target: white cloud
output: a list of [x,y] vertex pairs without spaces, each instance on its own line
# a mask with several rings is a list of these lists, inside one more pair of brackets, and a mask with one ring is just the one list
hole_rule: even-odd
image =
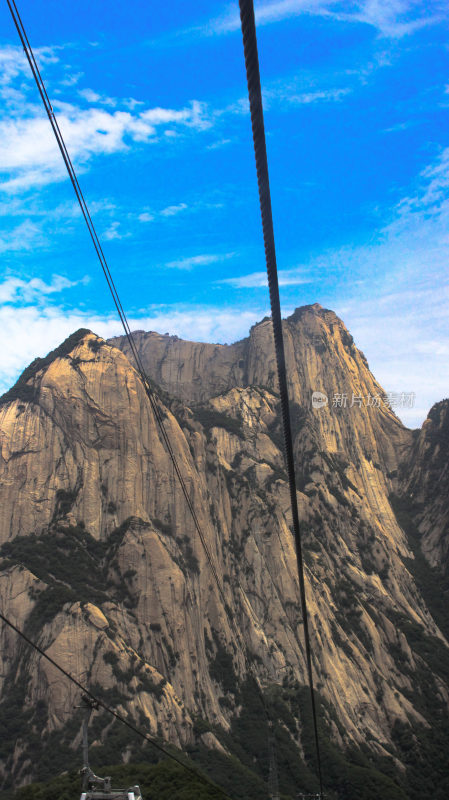
[[[276,106],[284,110],[289,110],[296,107],[321,103],[332,103],[341,101],[354,91],[354,87],[332,87],[316,88],[317,76],[305,73],[299,75],[274,81],[265,85],[262,93],[263,97],[264,110],[267,111]],[[247,98],[242,99],[224,109],[224,113],[232,113],[237,115],[249,113],[249,108]],[[343,78],[347,81],[347,75],[341,76],[337,74],[332,76],[332,82]],[[321,75],[321,82],[325,82],[329,79]],[[356,74],[356,80],[360,82],[360,74]]]
[[[217,202],[209,202],[203,199],[199,200],[194,199],[188,203],[184,202],[176,203],[170,205],[160,210],[145,208],[137,217],[138,220],[145,223],[153,221],[156,219],[166,222],[184,212],[193,213],[203,212],[207,211],[220,209],[224,207],[223,203]],[[174,266],[171,261],[169,266]]]
[[183,211],[188,209],[188,205],[185,203],[180,203],[176,205],[171,205],[160,211],[160,215],[164,217],[171,217],[176,215]]
[[449,373],[447,367],[449,347],[449,280],[447,270],[449,259],[449,147],[440,153],[418,176],[414,189],[396,205],[389,221],[370,243],[355,247],[348,247],[319,255],[308,268],[318,276],[323,269],[329,274],[338,266],[340,287],[339,298],[326,301],[343,319],[351,330],[359,347],[366,353],[372,370],[385,389],[393,391],[415,391],[417,408],[398,412],[407,424],[414,426],[420,425],[432,404],[449,395]]
[[[317,77],[301,73],[299,76],[287,77],[266,84],[262,90],[264,111],[266,112],[276,106],[289,110],[294,107],[319,103],[331,103],[340,101],[354,91],[354,87],[336,87],[314,88],[317,81]],[[221,110],[216,111],[216,117],[226,114],[242,115],[249,113],[249,103],[245,96]],[[340,79],[340,75],[334,75],[333,80]],[[326,78],[320,78],[324,83]],[[356,78],[360,80],[360,73]],[[347,79],[346,75],[342,77]]]
[[416,427],[420,425],[434,403],[449,395],[449,382],[447,366],[449,351],[449,339],[446,318],[449,299],[449,287],[436,286],[434,290],[412,292],[403,297],[401,291],[392,295],[374,296],[371,301],[367,299],[361,301],[354,299],[335,308],[350,329],[358,346],[364,351],[374,375],[387,391],[404,392],[414,392],[416,396],[415,407],[411,409],[398,408],[396,412],[407,426]]
[[[258,288],[265,288],[268,286],[267,275],[266,271],[260,271],[241,276],[237,276],[217,281],[218,283],[227,284],[235,288],[247,288],[251,289]],[[309,276],[304,274],[303,268],[295,268],[288,270],[279,270],[278,275],[279,287],[301,285],[311,283],[313,279]]]
[[23,50],[20,46],[4,45],[0,49],[0,81],[2,86],[4,86],[19,75],[24,73],[29,67]]
[[303,105],[311,104],[319,102],[326,102],[339,101],[353,90],[347,87],[346,88],[328,89],[306,92],[297,95],[293,94],[288,97],[288,101],[292,104]]
[[[37,197],[24,203],[22,198],[15,197],[11,197],[5,202],[0,202],[0,217],[34,217],[54,220],[67,219],[79,217],[81,211],[76,201],[67,201],[50,208]],[[98,208],[99,203],[91,203],[91,207],[92,211]]]
[[266,306],[244,310],[236,308],[225,309],[212,307],[185,307],[180,309],[167,307],[156,308],[147,316],[132,318],[130,324],[132,330],[142,329],[163,332],[169,331],[171,335],[177,335],[188,340],[211,342],[231,343],[248,335],[249,328],[263,317],[267,312]]
[[[356,343],[368,356],[371,369],[386,391],[412,392],[416,394],[415,408],[395,410],[408,427],[419,427],[433,403],[449,395],[447,374],[448,340],[438,338],[438,330],[445,324],[449,289],[442,293],[438,288],[433,293],[418,295],[416,309],[409,308],[407,312],[398,304],[398,296],[383,297],[381,309],[378,298],[361,302],[355,299],[335,308],[353,333]],[[0,392],[7,390],[27,364],[38,356],[43,356],[79,327],[89,328],[104,338],[124,334],[120,322],[114,317],[45,305],[26,305],[21,309],[5,303],[0,309],[0,326],[10,334],[4,339],[0,353]],[[248,310],[201,307],[156,307],[128,317],[131,329],[165,331],[189,340],[229,343],[247,336],[249,328],[270,312],[265,304]],[[31,300],[41,299],[45,303],[45,295],[70,287],[70,281],[57,275],[49,285],[31,281],[21,288],[6,280],[0,287],[0,296],[15,299],[20,291]],[[284,308],[284,315],[291,313],[291,309]]]
[[65,77],[60,81],[61,85],[67,87],[75,86],[84,76],[84,72],[77,72],[75,73],[66,73]]
[[[414,225],[419,220],[427,225],[430,219],[437,222],[446,224],[449,212],[449,146],[441,151],[436,159],[421,172],[415,194],[404,198],[397,207],[398,215],[397,224],[402,227],[409,225],[410,219],[414,219]],[[445,232],[440,229],[440,234]]]
[[154,220],[154,215],[146,211],[138,215],[138,221],[146,223]]
[[164,125],[176,123],[180,123],[192,128],[203,129],[210,127],[210,122],[207,104],[193,99],[188,107],[178,110],[158,107],[141,112],[139,116],[142,121],[153,126]]
[[102,95],[96,92],[89,88],[81,89],[77,92],[83,99],[90,103],[104,105],[112,107],[116,107],[118,103],[117,99]]
[[403,122],[397,123],[387,128],[383,129],[382,133],[393,133],[402,131],[410,128],[417,124],[417,122],[413,120],[408,120]]
[[[302,15],[316,16],[348,23],[364,24],[372,27],[384,37],[398,38],[411,33],[427,25],[440,21],[443,17],[441,11],[432,12],[431,7],[414,0],[356,0],[350,4],[341,0],[270,0],[256,6],[256,23],[259,27]],[[224,34],[240,29],[240,20],[234,6],[230,6],[225,14],[208,22],[201,30],[207,34]]]
[[42,245],[44,240],[40,228],[29,220],[27,220],[9,231],[4,230],[0,234],[0,253],[9,252],[28,251],[38,245]]
[[[195,100],[181,109],[143,108],[141,102],[130,98],[120,100],[102,95],[91,89],[81,89],[78,94],[91,105],[83,108],[53,98],[53,106],[70,155],[77,168],[84,168],[95,155],[108,155],[128,149],[132,143],[155,143],[167,127],[185,130],[205,130],[212,124],[206,104]],[[0,186],[1,191],[11,194],[26,191],[30,188],[61,180],[65,177],[65,169],[54,136],[43,109],[33,99],[33,103],[28,102],[27,93],[32,85],[26,60],[14,47],[0,48],[0,71],[3,66],[0,81],[0,96],[5,104],[13,106],[11,115],[0,120],[0,172],[5,176]],[[38,63],[43,66],[58,61],[52,48],[43,48],[37,52]]]
[[386,37],[397,38],[411,34],[418,30],[441,21],[444,17],[440,10],[435,7],[435,11],[432,10],[432,3],[423,4],[416,0],[362,0],[356,4],[355,11],[347,13],[346,9],[342,3],[340,9],[335,14],[335,18],[345,21],[362,23],[373,27]]
[[48,299],[48,295],[59,293],[68,288],[72,288],[80,283],[85,283],[89,281],[87,277],[79,281],[72,281],[60,275],[53,275],[50,283],[47,283],[39,278],[34,278],[27,280],[12,275],[5,278],[0,284],[0,303],[7,304],[23,304],[38,303]]
[[[57,88],[65,82],[52,80],[53,106],[70,155],[78,171],[84,171],[94,157],[127,151],[136,144],[145,145],[175,140],[189,131],[207,131],[228,115],[248,114],[248,98],[241,98],[223,108],[211,109],[206,103],[195,100],[181,108],[145,108],[143,103],[132,98],[112,98],[91,88],[78,89],[78,94],[87,105],[83,107],[57,99],[64,94]],[[4,68],[0,94],[6,103],[8,98],[14,107],[10,117],[6,116],[0,121],[0,190],[9,196],[66,179],[65,168],[51,128],[42,108],[37,102],[34,92],[30,94],[32,86],[26,61],[17,48],[0,48],[0,63]],[[351,91],[348,87],[318,86],[294,79],[266,87],[264,95],[267,108],[275,101],[287,106],[338,101]],[[58,62],[57,48],[43,48],[38,51],[38,61],[44,69]],[[225,146],[231,140],[223,138],[209,145],[209,149]],[[68,74],[71,86],[78,81],[78,74]]]
[[64,179],[66,175],[63,164],[56,164],[51,168],[43,166],[39,169],[31,169],[21,170],[21,174],[0,183],[0,191],[9,194],[14,194],[28,191],[30,189],[40,187],[47,184],[56,182]]
[[[127,98],[120,98],[112,97],[97,92],[89,88],[78,89],[78,95],[87,102],[93,105],[100,105],[112,108],[120,107],[132,111],[141,106],[145,105],[144,102],[131,97]],[[64,85],[64,80],[60,83]]]
[[[90,329],[104,338],[124,334],[119,320],[74,310],[70,312],[63,308],[27,306],[19,309],[4,305],[0,310],[0,326],[9,333],[2,343],[0,351],[0,392],[7,391],[21,372],[34,358],[43,356],[58,345],[69,335],[81,327]],[[266,308],[243,311],[237,309],[228,311],[217,308],[192,308],[184,309],[163,307],[154,309],[150,314],[129,318],[131,329],[166,331],[184,338],[205,341],[229,343],[247,335],[249,327],[262,318],[266,312]]]
[[228,138],[222,138],[213,143],[208,145],[206,149],[211,150],[220,149],[226,146],[232,142],[232,140]]
[[123,232],[120,227],[120,223],[117,221],[113,221],[105,231],[101,235],[101,239],[108,241],[121,239],[129,237],[131,234],[128,232]]
[[[0,50],[0,91],[18,77],[30,75],[30,69],[27,59],[21,46],[7,45],[1,45]],[[43,47],[34,49],[35,58],[43,69],[50,64],[55,64],[58,60],[56,53],[59,48],[55,47]]]
[[205,266],[232,258],[236,254],[232,253],[227,253],[225,254],[202,254],[194,256],[182,258],[182,259],[172,261],[165,264],[165,267],[186,270],[190,270],[198,266]]

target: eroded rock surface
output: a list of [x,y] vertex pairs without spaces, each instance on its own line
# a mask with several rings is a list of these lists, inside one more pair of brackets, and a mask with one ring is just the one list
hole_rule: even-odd
[[[130,361],[123,338],[106,342],[82,330],[44,360],[33,363],[0,406],[0,544],[0,594],[3,612],[37,640],[46,651],[76,678],[109,693],[112,702],[149,731],[185,748],[201,734],[209,746],[221,747],[213,734],[198,733],[195,721],[200,717],[225,730],[238,710],[238,686],[251,662],[262,685],[307,683],[288,488],[284,467],[271,323],[267,320],[253,327],[247,340],[229,346],[198,344],[152,333],[136,333],[138,348],[150,377],[164,391],[155,398],[220,583],[215,580],[144,388]],[[433,567],[448,555],[447,400],[433,408],[417,439],[382,401],[384,393],[341,320],[318,305],[300,308],[284,324],[297,473],[297,494],[303,530],[307,590],[317,688],[335,711],[334,735],[340,745],[367,743],[379,756],[394,752],[394,725],[429,725],[420,697],[423,668],[429,667],[441,705],[447,711],[448,685],[427,661],[422,641],[448,652],[448,644],[413,572],[415,553],[391,498],[411,496],[420,504],[419,528],[424,553]],[[24,724],[2,766],[24,780],[34,772],[27,746],[27,709],[41,703],[46,707],[44,737],[61,730],[69,747],[79,743],[79,732],[66,727],[78,694],[35,654],[17,646],[13,633],[2,627],[2,698],[21,679]],[[312,408],[312,391],[324,392],[330,400],[324,408]],[[226,681],[220,668],[229,665]]]

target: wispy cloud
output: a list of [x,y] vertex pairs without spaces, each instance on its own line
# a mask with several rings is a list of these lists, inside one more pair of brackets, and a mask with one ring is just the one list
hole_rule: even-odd
[[[10,45],[2,45],[0,48],[0,95],[3,101],[8,105],[15,106],[18,100],[23,100],[25,88],[22,83],[21,78],[26,77],[30,74],[29,66],[22,47]],[[41,47],[34,50],[37,61],[44,68],[51,64],[56,64],[58,61],[58,51],[62,48],[54,47]],[[14,84],[19,77],[19,82],[14,88]]]
[[[63,203],[59,203],[52,208],[40,201],[39,197],[29,199],[24,203],[22,198],[18,197],[9,197],[6,201],[0,202],[0,217],[44,217],[47,219],[56,220],[73,218],[79,216],[81,212],[77,203],[68,201]],[[94,202],[91,205],[92,211],[96,211],[99,204]]]
[[447,355],[449,348],[449,321],[447,311],[449,300],[449,280],[447,270],[449,259],[449,148],[442,150],[417,178],[414,187],[392,210],[388,221],[366,245],[350,246],[320,254],[305,266],[318,276],[324,270],[329,274],[338,264],[339,284],[337,298],[333,297],[330,303],[346,322],[358,344],[366,354],[373,372],[386,389],[394,391],[412,391],[416,393],[416,408],[399,412],[402,419],[411,426],[419,426],[433,403],[449,395],[449,380],[447,366]]
[[[360,72],[351,77],[355,84],[351,86],[330,86],[329,82],[343,81],[348,82],[348,74],[336,74],[329,78],[324,74],[319,77],[320,86],[317,86],[318,80],[317,76],[304,72],[298,75],[286,76],[279,80],[274,80],[265,84],[262,93],[265,112],[273,109],[288,110],[305,105],[332,103],[341,101],[353,92],[355,87],[360,81]],[[212,118],[216,120],[224,119],[229,116],[241,116],[249,114],[249,105],[247,97],[242,97],[225,106],[211,111]],[[209,145],[208,149],[219,148],[231,143],[232,139],[222,139]]]
[[147,211],[144,211],[138,215],[138,219],[140,222],[147,223],[153,221],[155,218],[154,214],[151,213]]
[[[72,158],[78,166],[83,166],[95,155],[106,155],[126,150],[131,142],[148,143],[157,140],[159,128],[167,124],[179,124],[188,128],[204,129],[209,123],[202,119],[202,106],[195,101],[190,106],[180,110],[164,109],[150,109],[134,114],[128,111],[109,111],[96,107],[81,109],[69,104],[55,103],[59,124]],[[12,193],[59,180],[65,175],[64,168],[57,145],[47,120],[42,114],[18,118],[5,119],[0,122],[0,171],[9,176],[0,187],[3,191]]]
[[[247,288],[251,289],[260,288],[266,289],[268,284],[266,271],[260,271],[241,276],[237,276],[217,281],[217,283],[227,284],[235,288]],[[290,270],[280,270],[278,273],[278,281],[280,287],[293,286],[307,284],[312,282],[310,275],[305,275],[303,268],[295,268]]]
[[84,72],[76,72],[72,73],[66,73],[64,78],[60,82],[62,86],[67,87],[71,87],[77,85],[84,76]]
[[[304,15],[320,17],[347,23],[369,25],[384,37],[397,38],[410,34],[441,19],[442,11],[432,11],[431,6],[425,6],[415,0],[359,0],[349,4],[341,0],[269,0],[256,6],[256,22],[258,27],[279,22],[294,17]],[[234,6],[229,6],[228,10],[221,16],[211,20],[197,30],[209,35],[218,35],[232,32],[240,29],[240,20]]]
[[[248,111],[248,98],[242,97],[220,108],[194,99],[180,108],[146,107],[144,103],[131,98],[112,97],[92,88],[79,88],[73,96],[79,98],[80,103],[64,102],[60,99],[64,94],[61,80],[53,79],[52,84],[54,108],[71,157],[79,171],[86,170],[94,158],[128,151],[135,147],[175,142],[191,133],[203,133],[217,128],[218,139],[205,145],[211,150],[224,146],[232,141],[221,128],[229,116],[247,115]],[[0,95],[5,103],[14,106],[10,119],[6,115],[0,122],[0,173],[3,177],[0,190],[9,195],[18,194],[65,179],[65,171],[56,142],[42,108],[37,104],[34,93],[28,96],[32,84],[24,57],[18,53],[18,48],[8,47],[0,49],[0,63],[4,68],[0,84]],[[316,78],[309,80],[303,77],[284,78],[265,86],[264,99],[267,110],[275,105],[288,109],[301,105],[342,101],[353,89],[347,85],[335,85],[336,78],[318,86]],[[36,53],[44,72],[58,64],[59,55],[57,48],[43,48]],[[75,84],[78,78],[73,72],[70,83]],[[341,81],[349,76],[339,76]]]
[[351,93],[352,90],[349,86],[344,88],[326,89],[302,93],[297,95],[293,94],[288,97],[289,102],[292,104],[302,105],[313,104],[319,102],[330,102],[342,100],[347,95]]
[[222,254],[202,254],[183,258],[165,263],[165,267],[184,270],[190,270],[196,267],[206,266],[232,258],[236,253],[226,253]]
[[98,104],[107,106],[115,108],[119,103],[117,99],[104,95],[98,93],[89,88],[79,89],[78,93],[81,97],[89,103],[94,104]]
[[449,383],[447,365],[449,350],[449,334],[447,322],[447,308],[449,300],[449,286],[438,284],[433,288],[418,287],[412,292],[406,292],[405,280],[401,291],[392,293],[377,291],[372,298],[355,298],[336,304],[335,310],[342,317],[354,336],[357,344],[366,354],[372,371],[386,390],[400,392],[414,392],[416,396],[415,406],[410,409],[398,409],[398,414],[407,426],[414,427],[420,426],[431,406],[440,399],[449,396]]
[[184,211],[188,209],[188,205],[185,203],[180,203],[176,205],[171,205],[165,208],[160,211],[160,215],[163,217],[171,217],[175,216]]
[[220,149],[232,143],[232,139],[228,138],[222,138],[206,146],[208,150],[213,150]]
[[159,210],[145,206],[137,216],[138,222],[147,223],[155,221],[168,223],[174,218],[184,214],[202,213],[222,209],[225,205],[221,202],[209,201],[205,199],[198,200],[194,197],[187,202],[180,202],[171,204]]
[[[4,339],[0,353],[0,393],[6,391],[11,386],[25,366],[38,356],[42,356],[55,347],[76,329],[81,327],[90,329],[105,338],[124,334],[120,322],[114,318],[62,307],[28,305],[18,309],[6,304],[0,310],[0,326],[10,334]],[[195,340],[228,343],[235,341],[247,335],[249,328],[267,313],[266,307],[242,310],[238,309],[224,310],[220,308],[189,307],[183,308],[162,306],[137,316],[129,315],[131,329],[166,331],[186,339],[191,339],[193,330]]]
[[10,252],[27,251],[38,245],[42,245],[44,238],[39,227],[29,220],[24,221],[24,222],[8,231],[4,230],[0,233],[0,253]]
[[384,133],[394,133],[403,131],[409,129],[417,124],[417,120],[406,120],[408,121],[399,122],[387,128],[382,131]]
[[[78,96],[85,100],[88,104],[104,106],[111,108],[119,108],[133,111],[137,108],[145,105],[144,102],[131,97],[120,98],[114,97],[97,92],[90,88],[82,88],[78,90]],[[67,84],[65,81],[61,81],[61,85],[72,85],[72,83]],[[82,73],[79,75],[82,77]]]
[[74,287],[80,284],[89,282],[87,276],[80,281],[72,281],[63,276],[57,275],[53,275],[50,284],[39,278],[33,278],[26,280],[17,276],[12,275],[5,278],[0,284],[0,304],[26,305],[40,303],[48,300],[48,296],[54,294],[59,294],[66,289]]
[[[418,221],[427,228],[430,223],[440,223],[439,235],[443,236],[446,247],[449,243],[446,226],[449,216],[449,147],[442,149],[436,159],[422,170],[416,183],[415,192],[409,196],[403,198],[396,208],[397,216],[389,230],[395,232],[397,225],[401,228],[408,225],[412,219],[415,226]],[[441,223],[445,226],[442,230]]]
[[375,0],[361,0],[355,4],[355,9],[348,11],[344,3],[337,4],[341,7],[333,13],[335,18],[342,21],[359,23],[374,27],[382,36],[395,39],[410,35],[423,28],[440,22],[444,17],[442,10],[433,3],[423,4],[417,0]]
[[121,227],[120,222],[116,221],[113,221],[106,230],[105,229],[101,235],[101,239],[108,241],[117,240],[127,238],[131,235],[129,232],[125,232]]
[[[204,131],[210,127],[211,121],[207,106],[195,99],[181,108],[145,108],[144,104],[132,98],[113,98],[89,88],[79,89],[78,95],[85,105],[61,102],[59,86],[68,86],[67,80],[54,79],[52,83],[53,105],[70,154],[79,170],[85,168],[91,159],[98,155],[108,155],[127,150],[133,143],[150,144],[163,140],[168,144],[170,137],[162,136],[166,132]],[[60,180],[66,175],[58,148],[42,107],[37,102],[27,62],[20,48],[4,45],[0,50],[0,98],[4,106],[10,110],[10,116],[4,115],[0,123],[0,172],[3,176],[0,188],[5,193],[14,194]],[[37,60],[44,73],[59,61],[59,48],[41,48],[36,50]],[[70,73],[70,86],[77,82],[78,76]]]
[[160,125],[180,123],[192,127],[201,129],[209,127],[210,123],[206,104],[194,99],[188,107],[183,108],[179,110],[158,107],[142,111],[139,116],[141,120],[150,125],[156,126]]
[[[0,253],[33,253],[51,247],[52,235],[55,231],[70,234],[73,230],[73,221],[79,217],[81,212],[77,204],[72,202],[59,203],[49,208],[38,196],[24,203],[22,197],[10,197],[8,202],[0,202],[0,217],[2,221],[0,236]],[[20,218],[24,218],[20,224],[16,224]]]

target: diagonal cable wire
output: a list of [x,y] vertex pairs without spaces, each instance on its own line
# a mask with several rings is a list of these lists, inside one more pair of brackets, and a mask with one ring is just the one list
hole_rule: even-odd
[[[248,660],[241,634],[227,603],[223,587],[190,496],[182,473],[165,427],[163,415],[146,373],[124,311],[85,199],[81,189],[71,160],[49,98],[15,0],[7,0],[8,5],[16,27],[46,111],[81,209],[115,305],[121,321],[142,382],[161,432],[163,440],[168,452],[209,564],[231,627],[234,632],[235,638],[239,641],[248,671],[254,672],[253,668]],[[237,581],[240,591],[244,593],[241,584]],[[258,678],[254,673],[255,678],[260,690]]]
[[[245,647],[241,639],[241,634],[227,604],[222,585],[194,507],[164,424],[162,413],[144,368],[116,287],[76,174],[43,80],[19,12],[15,0],[6,0],[28,61],[40,95],[73,187],[115,306],[123,327],[141,379],[160,430],[198,534],[221,598],[231,627],[240,643],[245,662],[250,672],[252,672],[266,712],[265,701],[258,677],[248,659]],[[306,654],[310,668],[310,648],[306,637]],[[316,723],[312,681],[311,683],[314,719]],[[266,182],[269,198],[268,175],[267,171]],[[305,629],[307,628],[307,619],[304,613]],[[282,356],[283,358],[282,329],[281,331]],[[272,249],[274,256],[274,238]],[[303,610],[305,607],[305,595],[304,597]],[[300,598],[303,602],[303,591]],[[285,357],[283,360],[285,373]],[[281,405],[282,409],[282,394],[281,390]],[[284,425],[285,429],[285,420],[283,411]],[[239,589],[243,590],[239,583]],[[278,345],[276,351],[278,356]]]
[[[37,63],[19,12],[15,0],[6,0],[19,36],[64,162],[102,269],[123,327],[140,377],[162,435],[163,440],[171,460],[207,559],[230,626],[234,633],[235,638],[239,643],[247,671],[252,674],[264,709],[265,717],[269,722],[269,715],[259,678],[252,663],[250,662],[241,632],[227,602],[221,581],[190,496],[182,473],[165,427],[163,415],[159,407],[157,397],[152,390],[150,382],[146,373],[117,290],[75,171]],[[240,591],[244,594],[241,583],[237,580]]]
[[48,117],[68,173],[101,266],[135,361],[137,369],[161,432],[163,440],[173,464],[179,482],[208,561],[225,608],[226,602],[223,588],[219,579],[218,573],[208,546],[175,454],[165,427],[162,413],[147,376],[125,313],[101,245],[85,199],[81,189],[54,112],[16,4],[14,0],[7,0],[8,5]]
[[179,758],[165,748],[150,736],[139,729],[99,698],[83,685],[34,642],[20,629],[9,620],[4,614],[0,612],[0,619],[25,641],[28,645],[36,651],[54,667],[81,690],[85,694],[106,711],[142,738],[149,742],[153,747],[174,761],[201,781],[215,790],[222,792],[224,798],[232,800],[228,794],[220,787],[199,771],[185,763]]
[[[124,311],[85,199],[78,181],[77,177],[54,112],[18,9],[15,0],[7,0],[8,5],[21,41],[34,78],[71,181],[104,274],[136,364],[137,369],[161,432],[163,439],[171,460],[208,561],[222,601],[226,611],[228,607],[223,588],[215,565],[190,496],[167,432],[164,423],[164,419],[146,373]],[[241,638],[240,633],[231,614],[227,614],[237,639]]]
[[305,587],[300,525],[297,501],[293,446],[288,393],[279,291],[267,156],[257,43],[254,8],[253,0],[239,0],[242,32],[256,165],[259,197],[271,308],[283,426],[285,455],[289,484],[301,603],[303,616],[304,633],[307,669],[310,689],[320,793],[323,794],[321,763],[312,664],[312,659]]

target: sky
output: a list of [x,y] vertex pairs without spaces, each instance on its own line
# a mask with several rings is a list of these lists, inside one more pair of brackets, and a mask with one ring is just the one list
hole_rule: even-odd
[[[409,427],[420,426],[433,403],[449,395],[449,276],[449,48],[447,3],[388,0],[257,0],[255,5],[282,311],[285,317],[300,305],[317,302],[340,315],[386,391],[415,393],[414,407],[395,409]],[[166,4],[157,1],[53,0],[18,0],[17,4],[132,328],[172,333],[188,339],[228,343],[247,336],[250,326],[270,313],[237,2],[173,0]],[[0,322],[3,333],[0,355],[0,391],[5,391],[34,357],[44,355],[78,327],[87,327],[103,337],[122,333],[107,288],[5,2],[0,6]]]

